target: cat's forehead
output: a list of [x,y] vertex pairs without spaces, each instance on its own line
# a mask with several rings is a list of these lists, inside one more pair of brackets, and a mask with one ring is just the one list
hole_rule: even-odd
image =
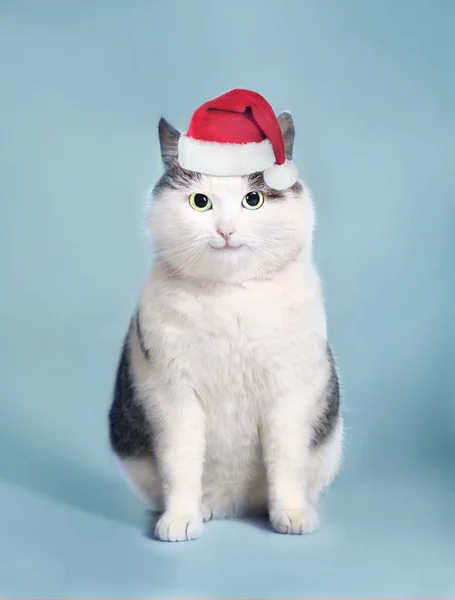
[[248,178],[242,177],[228,177],[214,176],[200,175],[199,182],[205,193],[217,196],[246,194],[250,189],[249,185]]
[[300,182],[295,183],[289,190],[277,190],[269,188],[265,183],[262,171],[245,176],[231,177],[217,177],[198,174],[198,184],[202,187],[201,191],[207,195],[228,197],[233,196],[243,196],[249,192],[254,191],[260,191],[270,200],[282,200],[302,192],[302,186]]

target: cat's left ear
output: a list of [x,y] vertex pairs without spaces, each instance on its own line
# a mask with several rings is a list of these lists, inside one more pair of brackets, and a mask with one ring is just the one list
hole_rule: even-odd
[[280,114],[277,118],[283,135],[285,146],[285,155],[288,160],[292,160],[294,143],[295,137],[295,131],[294,122],[292,116],[289,112],[285,111]]
[[159,131],[159,139],[162,159],[165,169],[171,168],[177,164],[178,154],[178,142],[181,134],[169,123],[164,118],[160,118],[158,129]]

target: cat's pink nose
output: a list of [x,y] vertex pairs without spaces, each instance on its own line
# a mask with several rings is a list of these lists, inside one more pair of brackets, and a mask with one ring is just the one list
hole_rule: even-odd
[[226,242],[227,242],[232,234],[235,233],[236,230],[235,229],[231,230],[222,228],[218,228],[217,231],[218,234],[224,238]]

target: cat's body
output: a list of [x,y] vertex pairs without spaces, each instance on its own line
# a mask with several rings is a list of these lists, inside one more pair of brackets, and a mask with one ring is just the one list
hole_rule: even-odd
[[[342,419],[339,409],[338,379],[327,338],[325,314],[319,279],[311,258],[314,211],[310,193],[300,182],[282,194],[266,188],[259,173],[251,177],[208,177],[180,169],[175,161],[176,132],[162,121],[159,133],[166,173],[156,187],[151,213],[151,225],[158,253],[126,337],[117,376],[114,401],[110,413],[111,444],[129,480],[146,501],[163,513],[155,529],[160,540],[188,540],[200,536],[205,519],[268,511],[275,530],[287,533],[307,533],[317,528],[316,506],[320,494],[332,481],[339,468],[342,443]],[[238,203],[252,189],[261,189],[266,197],[262,212],[243,210]],[[193,191],[203,194],[212,201],[214,209],[200,215],[184,202]],[[233,247],[218,243],[228,230]],[[282,123],[286,141],[293,145],[286,133],[288,115]]]

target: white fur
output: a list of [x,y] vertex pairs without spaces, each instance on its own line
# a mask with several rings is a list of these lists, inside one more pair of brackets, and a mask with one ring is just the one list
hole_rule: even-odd
[[[268,507],[272,526],[281,533],[308,533],[318,527],[316,507],[320,492],[332,482],[340,463],[342,439],[342,420],[329,440],[314,452],[310,448],[312,424],[322,411],[320,400],[330,371],[326,353],[326,321],[319,279],[312,262],[313,206],[307,187],[302,194],[290,192],[285,201],[267,200],[258,211],[241,208],[241,199],[250,190],[243,178],[203,177],[199,189],[165,192],[152,202],[150,224],[157,252],[156,260],[140,299],[141,328],[151,359],[145,357],[134,332],[130,341],[133,374],[137,390],[153,430],[158,466],[157,472],[150,461],[124,461],[124,471],[150,503],[164,504],[164,512],[155,531],[162,540],[192,539],[201,535],[204,519],[226,517]],[[213,209],[203,213],[192,210],[187,200],[190,192],[204,193],[212,200]],[[225,243],[216,229],[234,231],[230,239],[236,250],[220,250]]]

